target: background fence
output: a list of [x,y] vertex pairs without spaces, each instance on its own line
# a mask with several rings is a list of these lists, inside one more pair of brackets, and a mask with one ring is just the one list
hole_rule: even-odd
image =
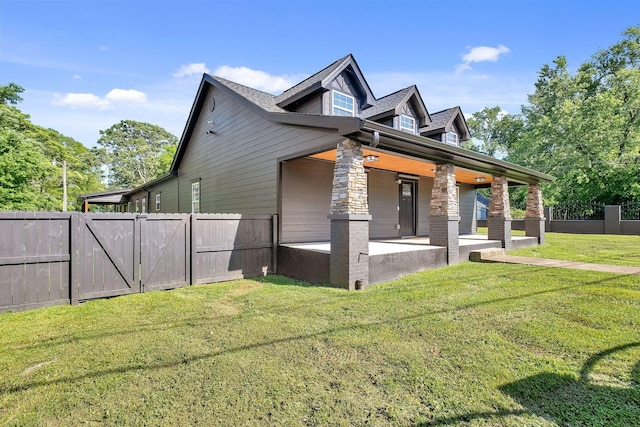
[[275,271],[277,219],[270,215],[258,216],[203,214],[152,214],[146,215],[124,214],[36,213],[17,212],[13,213],[0,213],[0,312],[74,303],[84,300],[186,286],[198,283],[208,283],[262,275]]
[[[550,232],[581,234],[607,234],[630,235],[640,235],[640,203],[635,202],[624,205],[579,204],[551,207],[545,207],[545,231]],[[513,219],[511,225],[513,230],[525,230],[525,219]],[[477,219],[478,226],[486,226],[486,220]]]

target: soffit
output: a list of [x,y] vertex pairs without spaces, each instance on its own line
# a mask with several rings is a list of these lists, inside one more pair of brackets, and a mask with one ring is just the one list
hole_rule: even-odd
[[[374,150],[363,147],[363,156],[372,155],[378,156],[378,161],[364,163],[365,168],[377,169],[406,174],[433,178],[435,166],[433,162],[406,157],[398,154],[386,152],[381,150]],[[478,172],[459,167],[454,167],[456,182],[474,185],[483,185],[490,184],[492,180],[492,174]],[[336,149],[316,154],[308,157],[312,158],[335,162],[336,158]],[[485,180],[479,183],[474,179],[482,176]]]

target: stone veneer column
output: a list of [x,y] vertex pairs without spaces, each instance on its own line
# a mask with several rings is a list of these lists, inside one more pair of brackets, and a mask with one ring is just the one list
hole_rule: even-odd
[[345,288],[351,290],[365,288],[369,283],[369,222],[371,218],[369,213],[367,193],[367,179],[363,164],[363,156],[361,146],[353,140],[347,139],[338,144],[335,164],[330,215],[328,217],[331,221],[330,285]]
[[498,240],[502,242],[502,246],[507,250],[511,250],[511,223],[512,219],[510,209],[508,189],[508,182],[505,176],[494,176],[491,185],[491,193],[487,220],[488,230],[488,240]]
[[534,237],[538,237],[538,244],[544,244],[545,234],[545,222],[544,209],[541,189],[539,184],[529,184],[526,206],[525,223],[525,232],[526,236]]
[[459,214],[458,197],[454,169],[454,164],[436,164],[434,182],[430,204],[430,216],[429,220],[430,228],[430,244],[436,246],[443,246],[447,248],[447,260],[449,265],[451,265],[459,263],[459,222],[460,218]]

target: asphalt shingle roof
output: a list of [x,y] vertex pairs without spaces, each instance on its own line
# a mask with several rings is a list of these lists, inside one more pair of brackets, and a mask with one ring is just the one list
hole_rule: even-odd
[[217,81],[233,91],[267,111],[270,112],[283,113],[288,111],[276,105],[275,96],[271,94],[236,83],[217,76],[212,77]]
[[458,107],[455,107],[444,110],[435,113],[431,113],[431,122],[427,128],[426,131],[437,129],[441,129],[446,127],[451,121],[455,116],[458,112]]
[[411,86],[406,88],[385,96],[377,100],[375,105],[370,107],[366,109],[362,112],[364,118],[372,117],[377,115],[383,113],[393,110],[399,105],[399,103],[405,99],[408,93],[415,89],[415,86]]
[[337,60],[328,66],[316,73],[294,86],[286,90],[281,94],[276,97],[276,103],[279,103],[287,99],[292,97],[317,83],[322,81],[333,72],[346,60],[353,55],[350,54]]

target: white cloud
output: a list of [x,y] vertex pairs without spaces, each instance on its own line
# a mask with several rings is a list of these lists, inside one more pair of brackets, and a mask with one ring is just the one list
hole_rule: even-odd
[[113,89],[106,95],[105,100],[115,102],[138,103],[145,103],[147,100],[147,96],[145,93],[132,89],[128,90],[120,89]]
[[68,106],[72,108],[76,108],[80,107],[87,108],[106,109],[110,107],[108,101],[90,93],[69,93],[63,96],[57,95],[54,96],[54,105]]
[[66,106],[73,108],[84,108],[105,110],[114,108],[114,104],[142,104],[147,102],[147,96],[145,93],[135,90],[113,89],[103,98],[91,93],[68,93],[63,96],[54,93],[53,105]]
[[254,70],[244,66],[234,67],[223,65],[215,70],[214,74],[229,80],[260,90],[272,93],[279,93],[289,88],[304,78],[299,75],[287,75],[275,76],[259,70]]
[[496,62],[502,54],[510,53],[510,49],[501,44],[497,47],[481,46],[473,47],[469,47],[470,51],[462,56],[464,62],[456,66],[456,72],[459,73],[472,69],[470,64],[476,62]]
[[192,63],[190,64],[182,65],[177,72],[173,74],[173,77],[180,78],[187,77],[195,75],[199,76],[204,73],[209,73],[210,70],[206,67],[205,63]]
[[81,80],[82,78],[82,76],[77,74],[74,74],[72,77],[73,80]]

